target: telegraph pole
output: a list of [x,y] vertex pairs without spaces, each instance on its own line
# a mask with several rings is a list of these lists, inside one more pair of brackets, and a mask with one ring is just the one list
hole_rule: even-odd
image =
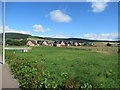
[[4,10],[3,13],[3,46],[2,51],[3,49],[2,54],[2,59],[3,61],[2,62],[4,65],[5,61],[5,13],[6,15],[5,10],[5,0],[4,0],[4,4],[3,9]]

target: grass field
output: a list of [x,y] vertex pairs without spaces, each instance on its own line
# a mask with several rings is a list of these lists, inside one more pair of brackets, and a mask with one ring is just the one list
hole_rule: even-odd
[[33,49],[26,53],[24,53],[19,50],[7,50],[6,53],[6,60],[10,67],[16,79],[17,78],[19,81],[22,89],[23,88],[61,88],[59,89],[68,88],[119,88],[118,71],[118,55],[115,53],[108,53],[110,54],[94,52],[88,49],[83,49],[71,48],[67,48],[61,47],[63,48],[51,47],[46,47],[42,46],[40,47],[33,47]]
[[0,56],[2,53],[2,45],[0,45]]
[[107,54],[118,54],[118,47],[106,47],[108,46],[104,47],[106,46],[101,47],[87,46],[75,47],[76,46],[71,46],[66,48],[75,48],[83,50],[90,50],[94,52],[102,53]]

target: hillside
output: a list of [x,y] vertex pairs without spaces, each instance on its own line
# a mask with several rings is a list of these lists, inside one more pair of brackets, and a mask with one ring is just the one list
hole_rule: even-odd
[[6,33],[6,39],[24,39],[29,37],[33,37],[30,35],[26,34],[14,33]]
[[[38,39],[43,40],[57,41],[63,40],[64,41],[72,41],[85,42],[117,42],[119,41],[114,41],[100,40],[93,40],[78,38],[56,38],[46,37],[42,37],[34,36],[27,34],[13,33],[6,33],[6,39],[22,39],[35,38],[38,40]],[[0,33],[0,35],[1,35],[1,34]]]

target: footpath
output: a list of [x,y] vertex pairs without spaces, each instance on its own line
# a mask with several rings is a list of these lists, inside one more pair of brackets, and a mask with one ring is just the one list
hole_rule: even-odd
[[15,80],[13,76],[12,77],[11,72],[7,64],[2,64],[2,58],[0,55],[0,90],[2,89],[3,90],[10,90],[8,89],[13,90],[11,89],[15,90],[13,89],[18,90],[19,88],[19,86],[17,80]]

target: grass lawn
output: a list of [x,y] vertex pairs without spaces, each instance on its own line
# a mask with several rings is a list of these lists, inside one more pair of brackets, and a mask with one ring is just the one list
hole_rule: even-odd
[[88,50],[83,50],[72,48],[67,48],[47,47],[41,46],[39,47],[33,47],[33,49],[26,53],[24,53],[19,50],[6,50],[6,60],[10,67],[16,79],[17,78],[18,79],[22,88],[31,88],[29,87],[38,88],[119,88],[119,84],[118,83],[119,81],[117,75],[118,77],[118,55],[116,54],[111,54],[99,53]]

